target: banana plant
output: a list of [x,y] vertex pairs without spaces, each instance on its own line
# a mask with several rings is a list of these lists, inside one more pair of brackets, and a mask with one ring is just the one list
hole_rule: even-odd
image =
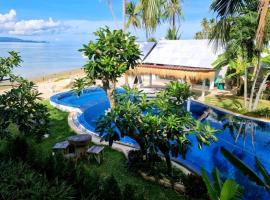
[[[201,170],[203,180],[207,188],[208,194],[210,199],[213,200],[237,200],[241,198],[242,194],[242,189],[234,180],[230,179],[228,179],[224,182],[221,180],[218,169],[216,168],[214,168],[212,172],[212,177],[209,177],[204,169]],[[212,179],[213,181],[210,180]]]
[[258,169],[263,178],[262,178],[246,164],[245,163],[230,152],[224,148],[222,146],[221,151],[221,152],[226,159],[237,169],[243,174],[248,177],[251,181],[255,182],[256,184],[265,188],[270,195],[270,176],[266,169],[262,164],[256,156],[255,158],[256,166]]

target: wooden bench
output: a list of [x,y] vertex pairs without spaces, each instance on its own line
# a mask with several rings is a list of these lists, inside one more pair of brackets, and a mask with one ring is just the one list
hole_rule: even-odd
[[68,141],[64,141],[56,143],[53,147],[53,151],[55,152],[62,153],[64,155],[69,153],[69,149],[70,145]]
[[87,151],[87,155],[88,153],[90,157],[93,156],[96,160],[98,163],[99,164],[101,164],[101,162],[103,159],[103,153],[104,147],[102,146],[92,145],[94,146],[90,147]]

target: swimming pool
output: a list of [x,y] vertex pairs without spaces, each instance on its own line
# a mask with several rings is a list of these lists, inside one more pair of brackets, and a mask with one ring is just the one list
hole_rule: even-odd
[[[190,138],[194,146],[191,149],[187,154],[185,161],[180,156],[173,159],[199,173],[201,168],[205,168],[209,174],[213,168],[216,167],[220,170],[222,176],[234,178],[241,185],[245,186],[244,199],[269,199],[268,195],[263,188],[257,186],[235,170],[233,166],[225,160],[220,151],[220,147],[224,147],[232,152],[240,158],[252,168],[256,171],[258,171],[255,167],[254,156],[256,155],[267,169],[270,172],[270,161],[268,157],[270,154],[270,123],[238,117],[234,117],[239,120],[246,123],[246,133],[241,136],[237,135],[237,131],[230,132],[229,129],[225,129],[223,127],[227,120],[219,120],[209,117],[204,121],[210,123],[212,127],[221,131],[217,136],[219,141],[208,146],[204,146],[202,150],[197,149],[196,137],[192,136]],[[105,110],[109,108],[109,103],[103,90],[98,88],[90,88],[92,89],[85,90],[79,98],[71,92],[61,93],[51,97],[51,102],[55,105],[66,107],[76,108],[81,111],[76,120],[81,125],[91,132],[95,132],[95,123],[98,117],[103,114]],[[199,102],[191,101],[191,112],[194,118],[198,119],[209,107]],[[212,108],[215,114],[220,119],[228,114],[218,109]],[[136,146],[136,142],[130,138],[126,137],[121,139],[121,142]]]

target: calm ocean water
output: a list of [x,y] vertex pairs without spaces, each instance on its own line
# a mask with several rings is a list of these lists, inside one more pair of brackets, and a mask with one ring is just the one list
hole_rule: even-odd
[[47,75],[74,69],[79,69],[84,65],[85,61],[78,49],[82,48],[82,44],[69,44],[47,43],[0,43],[0,57],[8,55],[8,51],[12,51],[13,50],[19,52],[22,58],[23,62],[19,68],[14,71],[15,73],[23,76],[28,78]]

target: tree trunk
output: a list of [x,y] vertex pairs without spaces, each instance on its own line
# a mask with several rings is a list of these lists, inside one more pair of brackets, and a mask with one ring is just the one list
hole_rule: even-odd
[[167,169],[168,176],[169,175],[170,177],[172,174],[172,167],[171,158],[169,154],[169,153],[165,154],[164,155],[166,161]]
[[256,46],[259,51],[262,47],[263,40],[264,36],[264,32],[266,24],[266,19],[267,13],[269,9],[269,4],[270,0],[260,0],[259,8],[259,12],[260,16],[259,17],[259,23],[257,28],[256,37]]
[[245,65],[245,69],[243,70],[245,70],[244,85],[244,102],[245,108],[246,110],[248,106],[247,99],[247,77],[248,79],[247,74],[247,69]]
[[264,78],[263,82],[261,84],[258,92],[256,96],[256,99],[253,106],[253,110],[256,110],[258,104],[260,99],[261,95],[265,88],[265,85],[269,75],[270,75],[270,72],[268,72]]
[[251,111],[252,110],[253,100],[255,89],[257,81],[260,71],[261,66],[260,62],[261,58],[260,56],[261,56],[259,52],[258,57],[258,61],[255,75],[252,86],[252,88],[249,101],[249,111]]
[[122,12],[123,16],[122,15],[123,18],[123,30],[125,33],[126,29],[126,0],[122,0],[122,7],[123,11],[122,9],[123,14]]
[[172,20],[172,28],[175,29],[176,27],[176,17],[174,12]]
[[102,82],[103,86],[102,86],[106,94],[106,95],[108,98],[110,105],[111,108],[115,106],[115,100],[113,94],[114,96],[114,92],[115,88],[113,87],[114,88],[110,88],[109,80],[107,80],[103,79]]

